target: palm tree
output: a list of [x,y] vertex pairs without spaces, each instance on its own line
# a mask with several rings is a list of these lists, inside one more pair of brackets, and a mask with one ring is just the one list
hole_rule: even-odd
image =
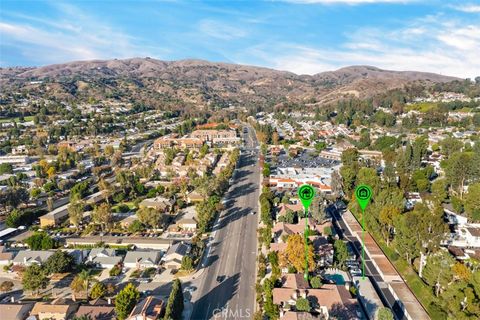
[[72,290],[76,292],[85,291],[87,299],[88,301],[89,294],[88,296],[88,291],[91,280],[92,281],[93,277],[90,273],[90,271],[85,269],[76,275],[71,284],[71,286]]

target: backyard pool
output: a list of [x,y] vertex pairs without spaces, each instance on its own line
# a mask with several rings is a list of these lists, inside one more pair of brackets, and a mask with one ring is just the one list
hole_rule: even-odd
[[338,285],[344,285],[345,283],[344,277],[340,274],[325,274],[323,277],[328,280],[330,280],[334,282]]

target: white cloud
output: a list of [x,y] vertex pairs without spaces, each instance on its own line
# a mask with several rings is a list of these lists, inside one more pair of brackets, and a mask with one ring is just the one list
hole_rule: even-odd
[[[428,17],[411,22],[399,30],[389,30],[370,28],[360,29],[356,33],[347,35],[348,41],[336,47],[329,48],[308,46],[292,43],[273,43],[255,48],[246,53],[257,57],[263,64],[276,69],[292,71],[298,74],[313,74],[352,65],[371,65],[386,69],[403,71],[407,70],[432,72],[464,78],[478,76],[480,72],[480,60],[477,55],[480,50],[480,25],[457,21]],[[424,23],[425,20],[437,22]]]
[[452,8],[456,9],[456,10],[468,13],[480,13],[480,5],[472,4],[465,4],[467,5],[455,6]]
[[247,35],[247,32],[243,29],[226,24],[226,23],[213,20],[206,19],[199,22],[199,29],[201,33],[214,38],[225,40],[231,40],[244,37]]
[[116,58],[123,58],[135,56],[148,56],[152,55],[143,48],[136,44],[137,40],[97,18],[86,13],[71,5],[63,4],[56,4],[55,7],[60,15],[57,20],[49,20],[31,16],[15,14],[5,14],[15,18],[15,22],[10,22],[5,19],[0,23],[0,37],[2,41],[2,47],[13,47],[22,56],[36,64],[43,64],[56,63],[74,60],[82,60]]

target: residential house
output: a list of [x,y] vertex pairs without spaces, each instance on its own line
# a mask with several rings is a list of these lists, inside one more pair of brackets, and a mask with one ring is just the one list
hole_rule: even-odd
[[280,317],[281,320],[319,320],[320,318],[311,314],[312,313],[304,312],[287,311],[285,312],[281,312]]
[[[299,219],[298,224],[291,224],[282,222],[276,223],[272,230],[272,235],[274,239],[274,242],[283,242],[283,239],[288,236],[294,234],[303,234],[305,229],[305,218]],[[323,235],[325,227],[331,227],[331,222],[327,221],[322,224],[317,224],[313,218],[308,218],[308,223],[309,229]]]
[[452,244],[454,246],[470,248],[480,248],[480,224],[466,224],[458,229],[456,233],[459,239],[454,240]]
[[189,232],[195,232],[197,229],[197,221],[193,218],[182,218],[184,219],[180,219],[176,224],[182,231]]
[[297,212],[303,212],[304,208],[302,204],[301,203],[293,204],[287,204],[281,203],[278,208],[277,219],[282,216],[285,216],[288,211]]
[[166,268],[171,269],[179,269],[181,266],[182,258],[189,254],[191,248],[190,245],[183,242],[178,242],[170,247],[167,252],[164,258],[165,263],[164,264]]
[[341,161],[341,156],[342,152],[339,150],[335,149],[331,149],[329,150],[322,150],[319,155],[319,157],[331,160],[340,161]]
[[33,264],[37,264],[40,265],[44,263],[54,252],[53,251],[27,250],[25,251],[21,251],[14,257],[13,262],[14,265],[18,265],[29,266]]
[[419,193],[417,192],[409,192],[408,194],[407,192],[406,199],[405,207],[407,210],[411,210],[414,208],[417,203],[421,203],[423,202],[421,197]]
[[29,314],[35,316],[40,320],[44,319],[55,320],[64,320],[68,318],[78,308],[77,304],[69,302],[70,303],[56,303],[56,300],[51,303],[43,302],[37,302]]
[[201,148],[203,144],[203,140],[195,137],[189,138],[187,137],[183,138],[179,138],[177,134],[172,134],[167,136],[161,137],[155,140],[153,145],[155,150],[160,150],[176,146],[182,149],[197,149]]
[[445,217],[449,220],[449,224],[457,225],[461,226],[466,224],[468,223],[468,219],[466,215],[463,215],[459,213],[455,210],[451,204],[444,204],[443,206]]
[[280,280],[281,282],[281,288],[302,289],[306,289],[310,288],[308,281],[304,278],[303,274],[295,273],[290,273],[283,275]]
[[177,144],[180,148],[185,149],[185,148],[190,149],[200,149],[203,145],[203,140],[195,138],[183,138],[181,139],[177,139]]
[[175,140],[164,137],[161,137],[155,140],[153,145],[156,150],[168,148],[172,147],[174,145],[174,141]]
[[201,196],[198,192],[194,190],[195,191],[193,191],[187,195],[187,202],[190,203],[202,202],[204,200],[203,196]]
[[142,300],[134,307],[127,320],[156,320],[163,316],[165,311],[165,304],[163,300],[157,297],[149,296]]
[[22,155],[8,155],[4,156],[0,156],[0,164],[7,163],[21,165],[25,165],[31,162],[32,160],[30,157]]
[[65,249],[64,251],[68,253],[69,255],[73,257],[76,264],[80,264],[87,260],[90,250],[74,249]]
[[68,217],[68,210],[69,204],[66,204],[55,209],[40,217],[40,226],[43,228],[52,226],[56,226],[67,219]]
[[12,252],[8,252],[4,246],[0,246],[0,265],[9,265],[12,261],[13,257],[13,253]]
[[[325,284],[319,289],[285,288],[274,288],[272,292],[274,303],[280,306],[280,311],[281,317],[287,312],[291,311],[295,305],[296,301],[299,297],[307,298],[310,302],[316,312],[321,313],[326,318],[340,316],[337,312],[341,313],[343,319],[359,319],[359,307],[356,299],[352,299],[347,289],[343,286],[332,284]],[[296,282],[289,282],[295,286]]]
[[203,141],[207,141],[214,142],[215,140],[220,141],[228,141],[232,139],[236,138],[237,135],[235,130],[195,130],[195,131],[191,133],[191,137],[194,138],[199,139]]
[[318,266],[324,267],[328,267],[333,265],[334,251],[333,245],[329,242],[327,236],[310,236],[309,239],[312,243],[313,248],[315,253],[318,257],[317,262]]
[[213,174],[217,175],[228,166],[229,162],[229,154],[225,152],[226,153],[223,153],[220,159],[216,164],[216,165],[213,171]]
[[164,213],[169,213],[173,210],[174,200],[168,199],[164,197],[158,196],[154,198],[149,198],[145,199],[139,204],[140,208],[144,207],[149,208],[153,208],[160,211]]
[[93,320],[113,320],[117,319],[115,311],[114,305],[109,302],[105,301],[101,299],[96,299],[91,301],[90,301],[88,305],[81,305],[75,313],[75,317],[78,318],[83,317],[87,317]]
[[122,256],[116,256],[116,250],[109,248],[94,248],[89,253],[87,261],[93,264],[102,268],[112,268],[122,262]]
[[15,320],[25,320],[28,316],[30,311],[34,307],[33,303],[24,303],[26,304],[13,303],[9,304],[5,303],[1,303],[0,306],[0,314],[2,319]]
[[150,250],[146,251],[128,251],[125,257],[124,262],[124,266],[127,268],[145,269],[146,268],[156,268],[160,259],[161,252],[156,250]]

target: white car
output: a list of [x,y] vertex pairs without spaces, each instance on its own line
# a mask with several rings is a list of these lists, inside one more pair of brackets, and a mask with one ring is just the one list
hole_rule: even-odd
[[362,275],[362,271],[358,268],[354,267],[356,268],[351,268],[349,271],[352,276],[360,276]]

